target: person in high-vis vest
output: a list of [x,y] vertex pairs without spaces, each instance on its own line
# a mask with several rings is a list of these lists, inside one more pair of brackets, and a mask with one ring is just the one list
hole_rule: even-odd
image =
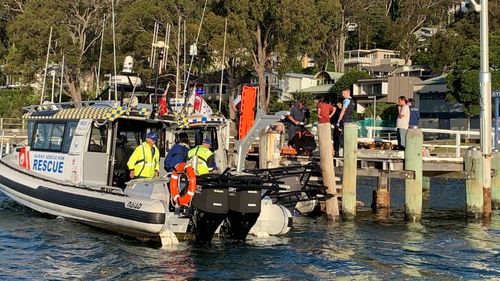
[[217,169],[214,153],[210,149],[212,143],[210,139],[205,139],[202,144],[188,151],[188,158],[191,164],[195,169],[196,175],[201,175],[216,171]]
[[130,178],[152,178],[159,175],[160,166],[159,161],[159,150],[155,144],[157,137],[156,133],[152,132],[146,134],[146,140],[142,144],[135,148],[127,163],[128,168],[130,172]]

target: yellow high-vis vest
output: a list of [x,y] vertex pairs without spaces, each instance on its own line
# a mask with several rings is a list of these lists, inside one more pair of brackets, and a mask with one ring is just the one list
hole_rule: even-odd
[[212,168],[209,167],[207,163],[208,159],[212,156],[213,152],[209,149],[203,146],[204,145],[200,145],[188,151],[188,158],[192,164],[195,169],[197,175],[202,175],[208,173],[212,171]]
[[152,147],[147,144],[147,142],[143,142],[142,144],[135,148],[127,163],[128,169],[130,170],[134,170],[135,177],[153,178],[155,175],[155,171],[159,171],[160,167],[159,160],[159,151],[157,147],[153,144],[154,151],[154,155],[152,155]]

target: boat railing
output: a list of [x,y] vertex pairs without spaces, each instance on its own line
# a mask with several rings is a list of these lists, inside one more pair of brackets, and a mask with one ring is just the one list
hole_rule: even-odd
[[105,101],[97,100],[91,101],[68,102],[54,103],[49,102],[38,105],[34,105],[26,107],[22,109],[29,113],[33,112],[51,110],[59,110],[73,108],[78,108],[94,106],[93,107],[99,106],[102,107],[114,107],[117,103],[113,100],[103,100]]

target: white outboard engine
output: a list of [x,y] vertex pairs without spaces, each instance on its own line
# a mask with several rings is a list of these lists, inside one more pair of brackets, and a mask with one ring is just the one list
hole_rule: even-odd
[[260,215],[255,224],[250,231],[249,234],[259,237],[266,237],[270,235],[282,235],[287,233],[291,229],[292,223],[292,215],[290,211],[285,207],[281,205],[274,204],[270,198],[264,198],[261,202],[261,211]]

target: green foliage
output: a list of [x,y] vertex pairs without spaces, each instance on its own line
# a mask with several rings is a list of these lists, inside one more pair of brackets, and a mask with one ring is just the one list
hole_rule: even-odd
[[36,103],[38,99],[31,88],[23,88],[19,89],[4,89],[0,90],[0,117],[7,118],[19,118],[23,116],[22,107],[28,106]]
[[369,74],[367,72],[355,70],[351,70],[346,72],[345,73],[339,80],[338,79],[335,83],[330,89],[330,93],[333,95],[340,96],[343,89],[347,88],[351,88],[354,83],[356,83],[357,80],[370,78]]
[[[449,92],[448,93],[448,100],[455,100],[463,104],[467,115],[473,117],[479,115],[480,111],[479,101],[480,101],[479,75],[480,65],[480,50],[478,45],[469,45],[456,57],[455,66],[453,70],[447,78]],[[490,50],[492,82],[492,90],[500,89],[500,35],[490,35]]]

